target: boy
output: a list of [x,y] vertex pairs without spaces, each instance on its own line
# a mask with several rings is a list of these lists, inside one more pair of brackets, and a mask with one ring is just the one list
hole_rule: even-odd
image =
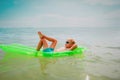
[[[54,50],[56,46],[57,42],[57,40],[53,38],[49,37],[45,35],[40,32],[38,32],[39,38],[40,36],[40,41],[39,42],[36,50],[39,51],[43,46],[43,52],[49,52],[60,51],[58,52],[68,50],[73,50],[78,47],[76,46],[78,45],[76,45],[74,40],[72,39],[68,39],[65,44],[65,47],[63,48],[59,48],[61,49]],[[49,42],[53,42],[52,43],[49,47],[47,41],[46,40],[51,41]]]

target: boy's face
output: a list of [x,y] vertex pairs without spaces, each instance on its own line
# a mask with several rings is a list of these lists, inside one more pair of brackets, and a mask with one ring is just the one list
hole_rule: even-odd
[[67,48],[71,48],[74,44],[75,43],[71,40],[67,40],[65,46]]

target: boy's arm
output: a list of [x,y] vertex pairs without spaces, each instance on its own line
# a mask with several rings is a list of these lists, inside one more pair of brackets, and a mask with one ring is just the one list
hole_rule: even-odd
[[78,47],[77,46],[76,44],[75,44],[68,50],[73,50]]

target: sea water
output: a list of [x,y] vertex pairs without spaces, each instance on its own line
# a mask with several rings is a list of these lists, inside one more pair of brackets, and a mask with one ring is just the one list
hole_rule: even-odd
[[118,27],[76,27],[78,28],[72,27],[41,27],[37,28],[31,27],[20,28],[14,27],[3,27],[1,28],[0,29],[0,44],[8,44],[17,43],[22,44],[33,47],[36,47],[40,39],[37,33],[39,31],[46,35],[57,39],[58,43],[56,47],[57,48],[64,46],[65,43],[68,38],[72,38],[76,40],[76,43],[80,46],[86,47],[87,49],[84,53],[85,56],[82,59],[78,57],[72,56],[68,57],[56,58],[52,58],[34,57],[23,55],[22,55],[15,53],[5,53],[4,51],[0,50],[0,80],[51,80],[120,80],[120,28]]

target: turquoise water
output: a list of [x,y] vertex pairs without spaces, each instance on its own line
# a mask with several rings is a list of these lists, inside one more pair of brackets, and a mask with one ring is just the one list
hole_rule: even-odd
[[73,56],[69,57],[50,59],[52,58],[50,58],[30,57],[25,55],[15,54],[6,53],[1,50],[0,51],[0,80],[50,80],[120,80],[120,36],[119,38],[120,32],[120,28],[116,27],[111,27],[91,28],[68,28],[62,27],[64,28],[0,28],[0,44],[5,44],[18,43],[34,47],[36,47],[37,44],[39,40],[39,38],[37,34],[37,31],[41,31],[45,34],[52,37],[57,38],[58,42],[57,48],[64,46],[65,41],[69,38],[73,38],[76,40],[77,44],[85,47],[89,49],[85,51],[85,57],[82,59],[78,57]]

